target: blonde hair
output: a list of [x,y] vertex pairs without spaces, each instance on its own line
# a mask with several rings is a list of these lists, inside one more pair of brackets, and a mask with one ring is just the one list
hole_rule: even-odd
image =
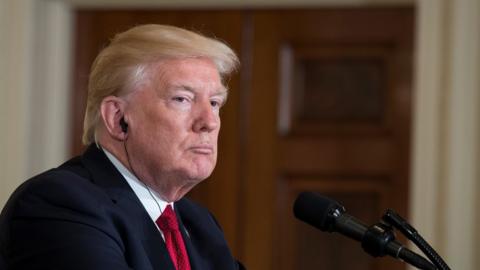
[[89,78],[87,102],[82,142],[86,145],[96,142],[96,130],[100,120],[100,105],[103,99],[108,96],[122,96],[133,90],[136,86],[144,80],[149,65],[164,59],[174,58],[207,57],[215,63],[220,75],[223,79],[238,67],[239,62],[235,53],[224,43],[215,39],[209,38],[197,33],[173,26],[149,24],[137,26],[115,36],[107,47],[102,50],[93,63]]

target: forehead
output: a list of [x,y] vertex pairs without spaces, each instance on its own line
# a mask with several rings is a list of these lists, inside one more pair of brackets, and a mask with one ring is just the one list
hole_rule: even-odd
[[213,61],[207,58],[183,58],[181,59],[169,59],[160,61],[154,65],[151,70],[155,83],[169,87],[185,87],[195,89],[203,89],[219,91],[226,91],[222,83],[220,75],[216,66]]

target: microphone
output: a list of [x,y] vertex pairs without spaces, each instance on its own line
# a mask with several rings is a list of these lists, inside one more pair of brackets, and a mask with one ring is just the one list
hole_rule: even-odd
[[334,200],[312,192],[302,192],[297,198],[294,204],[294,214],[296,218],[325,232],[337,232],[355,240],[360,241],[364,250],[371,255],[375,257],[389,255],[395,258],[403,260],[421,269],[430,270],[434,270],[437,268],[423,257],[408,249],[401,244],[395,241],[393,232],[384,224],[378,224],[368,227],[363,223],[355,218],[347,214],[345,208],[339,203]]

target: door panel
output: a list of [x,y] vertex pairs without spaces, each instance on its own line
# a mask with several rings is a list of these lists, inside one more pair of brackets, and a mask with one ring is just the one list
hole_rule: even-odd
[[[404,67],[411,67],[413,16],[412,9],[338,9],[258,11],[253,14],[254,35],[251,92],[249,101],[251,114],[248,129],[246,191],[246,208],[248,213],[245,231],[245,259],[256,269],[401,269],[403,265],[390,259],[372,259],[363,252],[359,244],[340,236],[321,233],[292,218],[292,205],[295,198],[301,191],[315,191],[332,197],[344,204],[349,212],[370,224],[377,222],[387,207],[395,208],[403,217],[407,215],[410,115],[411,70]],[[263,258],[274,258],[271,262]]]

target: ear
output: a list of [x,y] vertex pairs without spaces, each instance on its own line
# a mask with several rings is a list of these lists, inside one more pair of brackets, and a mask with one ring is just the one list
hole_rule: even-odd
[[106,96],[102,101],[100,107],[100,111],[102,120],[105,128],[111,137],[117,140],[122,141],[126,140],[128,133],[123,132],[120,123],[121,118],[124,117],[125,108],[127,103],[122,99],[118,97],[114,96]]

